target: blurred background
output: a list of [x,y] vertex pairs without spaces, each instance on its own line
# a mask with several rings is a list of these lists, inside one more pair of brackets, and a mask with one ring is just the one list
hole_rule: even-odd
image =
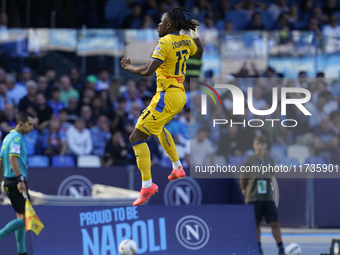
[[[141,78],[120,68],[120,59],[124,56],[131,58],[133,64],[143,64],[147,62],[159,39],[156,29],[162,15],[167,11],[178,6],[187,6],[192,12],[193,17],[200,22],[199,34],[205,49],[202,59],[188,59],[185,85],[187,96],[187,103],[183,111],[168,124],[167,128],[174,138],[181,159],[185,167],[189,166],[189,142],[214,114],[223,114],[228,119],[231,115],[231,95],[227,92],[221,96],[224,107],[214,108],[203,118],[190,109],[190,101],[200,96],[200,91],[190,84],[190,78],[198,78],[203,82],[213,82],[215,78],[238,86],[246,93],[247,87],[254,87],[255,108],[266,109],[271,106],[271,87],[304,87],[312,93],[312,98],[307,107],[314,117],[308,119],[293,108],[288,110],[287,118],[298,119],[298,127],[291,129],[281,127],[277,129],[265,127],[257,129],[222,126],[207,137],[214,148],[214,161],[239,165],[252,150],[252,138],[260,132],[269,136],[270,146],[269,151],[278,164],[324,163],[339,164],[340,109],[340,2],[335,0],[271,0],[249,1],[225,0],[141,0],[137,1],[129,0],[0,0],[0,122],[1,140],[15,125],[16,114],[24,109],[36,116],[35,129],[25,137],[28,155],[30,189],[49,195],[64,195],[78,198],[91,196],[91,186],[95,183],[139,191],[140,187],[140,174],[135,165],[135,157],[128,139],[141,112],[149,103],[156,90],[156,77]],[[333,203],[340,191],[338,179],[281,179],[277,181],[276,198],[281,224],[286,227],[331,228],[340,227],[339,203]],[[239,188],[238,180],[226,179],[197,179],[202,192],[201,199],[197,204],[243,204],[243,197]],[[170,172],[171,163],[156,137],[152,136],[146,140],[151,150],[154,179],[162,188],[161,194],[151,199],[150,204],[167,204],[163,190],[167,184],[165,176]],[[83,176],[83,182],[79,182],[63,191],[65,181],[79,178],[73,176]],[[190,201],[176,197],[175,205],[190,205],[193,196],[189,195]],[[282,119],[278,110],[272,116]],[[216,191],[205,192],[213,185]],[[39,179],[49,180],[44,184]],[[291,98],[300,96],[292,93]]]

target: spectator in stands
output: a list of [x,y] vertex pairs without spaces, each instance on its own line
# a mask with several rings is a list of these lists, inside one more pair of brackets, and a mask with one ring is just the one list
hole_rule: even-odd
[[309,84],[308,86],[307,74],[306,71],[300,71],[298,75],[298,79],[296,81],[296,87],[307,88],[308,88]]
[[271,3],[268,8],[268,11],[271,15],[274,21],[277,21],[279,16],[283,13],[285,12],[289,12],[289,8],[288,8],[286,0],[279,0],[275,3]]
[[98,79],[95,86],[96,91],[107,90],[109,90],[110,86],[110,74],[108,69],[107,68],[103,68],[99,71],[98,78]]
[[[209,131],[208,129],[203,127],[199,131],[196,137],[191,139],[191,141],[186,144],[185,151],[185,157],[186,161],[191,163],[189,164],[192,166],[202,166],[207,162],[212,165],[214,164],[215,153],[211,141],[208,139]],[[208,162],[207,159],[210,158]]]
[[109,96],[109,91],[107,90],[102,90],[100,93],[100,97],[102,104],[102,109],[103,113],[111,118],[113,113],[113,104]]
[[[18,107],[20,112],[23,111],[29,107],[35,107],[35,102],[37,91],[37,84],[33,81],[29,81],[27,84],[27,96],[26,96],[20,100],[19,107]],[[21,86],[23,85],[18,85]]]
[[98,80],[96,76],[94,75],[89,75],[86,79],[86,88],[91,88],[95,90],[97,81]]
[[52,95],[50,100],[47,103],[48,106],[52,108],[54,116],[57,117],[58,117],[58,114],[61,109],[65,109],[66,108],[65,104],[60,101],[60,92],[59,88],[54,88],[52,91]]
[[338,4],[336,0],[326,0],[324,5],[322,9],[324,14],[328,16],[331,16],[335,11],[339,11],[340,9]]
[[70,68],[68,73],[69,75],[70,80],[73,87],[79,91],[83,90],[85,86],[83,82],[81,81],[79,72],[78,68],[74,67]]
[[150,15],[146,15],[145,17],[144,15],[143,23],[141,27],[141,29],[152,29],[157,28],[157,27],[156,23],[155,23]]
[[314,18],[311,18],[308,23],[307,27],[305,29],[313,32],[318,36],[320,36],[320,32],[321,34],[320,30],[318,20]]
[[146,90],[148,89],[147,84],[147,80],[145,78],[141,78],[137,83],[137,92],[139,97],[142,98],[146,96],[148,97],[152,97],[153,95],[150,91]]
[[94,138],[93,141],[93,149],[92,154],[102,157],[105,153],[105,147],[108,141],[111,137],[111,135],[109,127],[109,123],[106,115],[100,115],[97,120],[97,124],[90,129],[92,137]]
[[25,67],[23,68],[22,68],[20,76],[20,80],[16,83],[23,86],[26,86],[28,81],[31,79],[32,75],[31,69],[29,67]]
[[78,102],[76,98],[70,98],[67,110],[69,115],[68,120],[73,123],[79,116],[80,114],[80,110],[78,104]]
[[219,37],[219,33],[215,26],[215,25],[213,17],[207,14],[204,20],[203,24],[200,25],[201,33],[200,37],[204,46],[205,49],[208,50],[212,51],[216,50],[216,47],[219,43],[218,39]]
[[102,107],[102,102],[100,97],[98,96],[97,96],[92,100],[91,107],[93,113],[93,117],[94,119],[98,119],[99,116],[105,113],[103,112]]
[[231,8],[230,1],[228,0],[219,0],[217,9],[215,10],[221,14],[217,16],[218,18],[214,20],[216,21],[222,19],[227,15],[230,10],[231,12]]
[[114,130],[119,130],[123,132],[124,132],[124,128],[123,123],[124,123],[124,119],[127,118],[127,115],[125,111],[126,105],[126,100],[124,97],[120,97],[117,99],[118,105],[115,111],[114,110],[114,115],[111,122],[111,129]]
[[333,16],[330,16],[330,20],[328,24],[323,27],[322,32],[324,36],[330,36],[339,35],[340,33],[340,26],[338,24],[338,20],[336,16],[335,15],[331,15]]
[[130,109],[133,103],[135,103],[139,104],[140,108],[142,109],[144,108],[144,104],[142,100],[138,97],[138,95],[136,87],[136,83],[134,79],[130,78],[126,80],[127,92],[122,95],[126,98],[126,105],[125,112],[130,112]]
[[42,145],[43,154],[49,156],[50,158],[54,156],[58,155],[62,156],[65,155],[67,148],[66,137],[65,133],[60,130],[60,121],[57,119],[52,119],[49,123],[49,127],[47,127],[43,130],[42,135]]
[[55,86],[56,72],[54,68],[52,67],[46,67],[44,74],[44,75],[47,79],[48,86],[48,90],[51,91]]
[[135,124],[136,124],[139,117],[141,113],[141,109],[140,105],[136,102],[135,102],[131,104],[130,112],[123,120],[124,134],[127,137],[131,134],[134,129]]
[[2,110],[3,111],[5,107],[5,104],[10,103],[10,104],[14,104],[14,102],[8,95],[8,91],[7,84],[5,83],[0,83],[0,110]]
[[39,140],[39,132],[37,129],[38,124],[38,120],[36,112],[33,107],[30,107],[25,110],[30,113],[35,117],[34,120],[34,128],[30,133],[22,135],[25,142],[26,147],[27,155],[33,155],[37,154],[37,147]]
[[332,93],[330,91],[326,91],[321,94],[318,95],[321,96],[325,98],[325,104],[323,108],[323,112],[327,115],[329,116],[332,113],[330,112],[337,111],[338,109],[338,103],[337,101],[333,99]]
[[91,134],[90,130],[85,127],[85,122],[83,119],[79,118],[75,121],[74,125],[70,126],[68,130],[67,129],[66,138],[68,147],[71,155],[75,156],[88,155],[92,152],[93,148],[93,146]]
[[262,18],[261,13],[257,12],[255,13],[254,13],[251,19],[251,20],[246,27],[245,30],[265,30],[265,28],[263,24],[262,23]]
[[315,105],[311,102],[307,102],[305,105],[306,109],[310,112],[313,117],[308,118],[309,122],[309,127],[312,128],[313,128],[319,125],[323,117],[327,115],[324,111],[324,107],[326,102],[326,98],[321,94],[318,98],[317,104]]
[[[222,32],[222,34],[227,35],[233,35],[234,33],[234,27],[232,22],[230,21],[226,21],[224,24]],[[190,58],[189,59],[190,61]]]
[[67,110],[68,109],[61,109],[58,114],[60,123],[60,131],[64,132],[66,135],[66,133],[68,129],[72,124],[70,123],[68,119],[69,119],[69,114]]
[[249,1],[242,1],[234,6],[235,11],[236,10],[239,10],[244,13],[245,13],[249,21],[250,20],[252,16],[253,17],[255,13],[261,11],[261,10],[265,10],[266,6],[265,4],[261,2]]
[[9,103],[8,102],[5,106],[4,110],[1,112],[0,113],[0,127],[4,137],[14,128],[15,128],[16,125],[15,110],[13,105]]
[[333,131],[338,135],[339,135],[340,131],[340,113],[336,111],[332,111],[334,112],[331,112],[330,117],[330,126]]
[[299,20],[299,10],[297,5],[291,5],[290,8],[290,10],[288,14],[289,16],[289,21],[290,23],[295,25]]
[[241,128],[237,125],[227,125],[226,130],[227,128],[227,133],[223,134],[218,145],[218,149],[217,154],[225,157],[227,162],[228,162],[229,155],[230,156],[242,156],[243,150],[244,138],[244,134]]
[[0,83],[5,83],[7,79],[5,78],[7,78],[5,69],[1,67],[0,68]]
[[80,100],[82,105],[91,105],[91,104],[93,100],[96,95],[96,91],[92,88],[88,87],[86,87],[83,92],[81,100]]
[[48,81],[46,77],[47,76],[40,75],[37,80],[38,88],[38,93],[42,93],[44,94],[46,98],[50,98],[51,96],[51,92],[53,89],[54,88],[49,88],[48,85]]
[[315,6],[313,9],[313,18],[314,18],[319,22],[317,23],[321,26],[329,20],[328,16],[325,15],[322,10],[321,7]]
[[303,0],[300,2],[299,15],[299,21],[307,23],[307,22],[311,17],[313,5],[313,1],[311,0]]
[[74,98],[78,100],[77,101],[79,100],[79,94],[77,90],[73,88],[72,87],[70,80],[71,79],[67,76],[65,75],[60,78],[61,92],[61,94],[60,101],[66,105],[67,108],[69,100],[70,98]]
[[326,164],[329,164],[333,162],[332,158],[334,155],[338,150],[338,138],[335,132],[331,129],[330,120],[328,116],[323,116],[321,120],[320,126],[317,127],[314,132],[314,136],[313,143],[315,151],[317,156],[320,156],[324,158]]
[[21,99],[27,95],[27,90],[26,86],[21,86],[23,85],[16,84],[15,79],[12,75],[7,75],[6,79],[7,81],[7,85],[8,89],[7,94],[8,98],[9,98],[14,102],[16,106],[18,105]]
[[42,130],[47,126],[49,121],[53,116],[53,111],[51,107],[46,104],[46,99],[44,95],[45,94],[40,93],[38,95],[37,93],[36,100],[35,111],[37,112],[37,116],[39,120],[39,129]]
[[123,28],[130,28],[137,29],[142,27],[143,21],[143,14],[142,5],[138,2],[133,2],[130,8],[132,11],[130,15],[126,16],[127,17],[123,20],[122,27]]
[[127,158],[128,152],[127,145],[124,140],[122,133],[123,132],[116,130],[113,134],[111,138],[107,143],[105,149],[105,155],[103,159],[103,165],[107,167],[114,166],[112,165],[117,165],[132,164],[133,162]]
[[290,37],[289,33],[294,27],[294,25],[293,24],[289,22],[289,17],[288,13],[281,13],[276,23],[273,27],[273,30],[279,30],[280,32],[280,40],[279,44],[285,44],[289,42],[290,42],[291,37]]
[[121,81],[119,80],[112,80],[111,83],[109,91],[109,96],[112,102],[115,102],[117,98],[121,96],[121,90],[120,92],[121,86]]
[[93,116],[93,112],[90,106],[86,105],[84,105],[83,107],[82,105],[80,112],[80,116],[83,120],[85,123],[86,128],[90,128],[95,125],[95,117]]

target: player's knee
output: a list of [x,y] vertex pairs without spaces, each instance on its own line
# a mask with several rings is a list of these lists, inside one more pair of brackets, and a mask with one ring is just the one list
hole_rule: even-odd
[[276,220],[275,222],[270,222],[271,227],[275,229],[278,228],[279,228],[279,224]]

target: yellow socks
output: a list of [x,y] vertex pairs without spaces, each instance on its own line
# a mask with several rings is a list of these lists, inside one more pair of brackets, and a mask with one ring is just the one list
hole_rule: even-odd
[[173,167],[176,171],[180,165],[181,166],[182,166],[179,160],[179,155],[178,157],[177,150],[175,144],[171,135],[167,129],[163,128],[163,130],[161,133],[158,137],[161,144],[163,148],[170,158],[173,164]]
[[138,167],[141,172],[143,182],[151,180],[151,160],[150,151],[148,146],[145,140],[144,140],[132,144],[132,147],[135,153],[137,164]]

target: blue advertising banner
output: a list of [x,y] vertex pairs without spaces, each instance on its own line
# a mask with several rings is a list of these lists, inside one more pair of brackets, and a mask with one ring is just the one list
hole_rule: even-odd
[[50,32],[50,49],[56,50],[67,51],[75,51],[77,43],[77,33],[78,33],[76,29],[51,29]]
[[102,29],[98,30],[89,30],[89,34],[87,30],[81,32],[77,46],[77,56],[91,56],[100,54],[110,56],[122,56],[124,53],[124,46],[123,41],[118,31],[114,30],[106,29]]
[[[184,206],[155,206],[149,205],[137,207],[79,207],[35,206],[35,210],[45,226],[40,235],[33,237],[34,255],[79,255],[101,255],[105,254],[118,255],[118,246],[123,239],[133,239],[138,245],[138,254],[161,254],[168,255],[189,253],[198,255],[215,254],[258,254],[254,213],[252,206],[228,205]],[[5,242],[1,242],[1,250],[9,253],[15,251],[15,246],[11,247]],[[0,210],[7,214],[9,206],[2,206]],[[7,223],[0,217],[0,227]]]

